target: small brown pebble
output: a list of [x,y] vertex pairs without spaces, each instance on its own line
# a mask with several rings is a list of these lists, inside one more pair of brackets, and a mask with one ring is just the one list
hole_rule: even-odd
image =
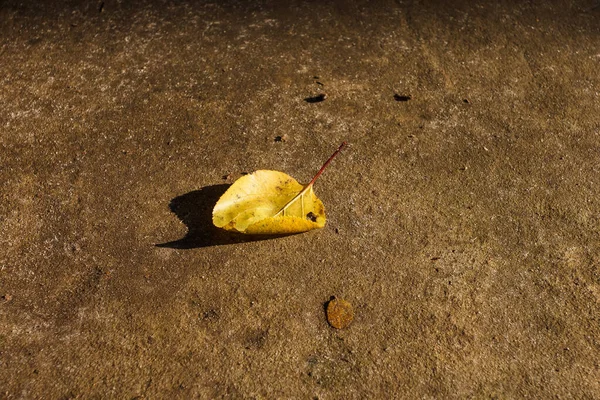
[[354,317],[354,313],[352,305],[348,301],[341,299],[337,298],[333,296],[327,305],[326,310],[327,320],[329,324],[333,327],[337,329],[343,329],[349,326],[352,321]]
[[2,296],[2,300],[5,300],[3,301],[8,302],[12,300],[12,295],[7,293]]

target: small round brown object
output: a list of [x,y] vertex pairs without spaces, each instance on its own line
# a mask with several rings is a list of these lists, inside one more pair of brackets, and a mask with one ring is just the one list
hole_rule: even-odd
[[337,329],[343,329],[349,326],[354,318],[354,313],[352,305],[348,301],[334,297],[328,302],[326,309],[327,320],[329,324],[333,327]]

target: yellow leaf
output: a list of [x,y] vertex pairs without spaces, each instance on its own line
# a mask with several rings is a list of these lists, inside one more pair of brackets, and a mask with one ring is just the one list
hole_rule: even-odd
[[267,170],[259,170],[238,179],[232,185],[222,196],[213,209],[213,224],[220,228],[247,234],[255,234],[270,235],[298,233],[324,227],[326,220],[323,203],[318,199],[313,190],[314,183],[334,157],[339,153],[346,143],[344,142],[322,167],[308,185],[303,186],[290,176],[282,172]]

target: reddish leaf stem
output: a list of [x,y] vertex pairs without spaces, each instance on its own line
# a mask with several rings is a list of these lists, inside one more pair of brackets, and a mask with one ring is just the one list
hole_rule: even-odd
[[[334,153],[330,157],[323,165],[317,173],[313,178],[308,185],[306,185],[302,191],[301,191],[292,199],[280,210],[273,216],[276,217],[282,214],[285,216],[286,214],[286,209],[292,204],[298,200],[299,198],[302,199],[305,193],[310,190],[312,186],[317,179],[323,172],[336,155],[346,146],[347,142],[345,140]],[[302,215],[304,215],[304,204],[302,201]]]
[[323,165],[306,187],[308,188],[308,187],[312,186],[319,176],[323,173],[326,168],[331,162],[346,145],[347,143],[345,140],[338,148],[329,158]]

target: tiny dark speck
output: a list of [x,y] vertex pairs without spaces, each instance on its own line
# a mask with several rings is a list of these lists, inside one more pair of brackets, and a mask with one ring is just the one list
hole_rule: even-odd
[[411,96],[402,95],[396,94],[394,94],[394,99],[397,101],[405,102],[411,100]]
[[276,136],[274,139],[275,142],[282,142],[282,137],[280,136]]
[[312,222],[316,222],[317,221],[317,217],[313,212],[309,212],[306,216],[306,218],[312,221]]
[[304,99],[306,102],[311,103],[316,103],[324,101],[327,97],[327,95],[325,94],[319,94],[319,95],[312,97],[308,97]]

